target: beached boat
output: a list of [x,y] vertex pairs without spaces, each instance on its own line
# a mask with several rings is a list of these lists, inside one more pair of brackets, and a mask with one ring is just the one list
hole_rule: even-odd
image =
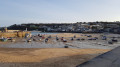
[[1,38],[0,41],[1,41],[5,42],[9,40],[6,38]]
[[113,44],[113,42],[112,41],[108,41],[108,44]]
[[12,38],[11,42],[15,42],[17,40],[13,39]]
[[102,36],[102,40],[107,40],[107,37],[106,36]]
[[118,40],[116,39],[112,39],[113,42],[118,42]]
[[28,38],[27,42],[31,42],[33,40],[29,39]]

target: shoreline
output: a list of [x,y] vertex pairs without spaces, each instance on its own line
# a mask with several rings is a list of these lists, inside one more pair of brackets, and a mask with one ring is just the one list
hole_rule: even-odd
[[120,33],[116,33],[104,32],[52,32],[54,31],[50,32],[46,32],[36,31],[27,31],[29,32],[33,32],[46,33],[73,33],[86,34],[102,34],[106,33],[111,34],[118,34]]
[[[118,46],[120,46],[120,42],[119,41],[113,44],[108,44],[108,42],[111,38],[110,37],[115,36],[117,37],[120,36],[120,35],[114,34],[108,34],[104,36],[106,36],[110,38],[106,39],[108,40],[101,40],[101,35],[103,35],[105,34],[87,34],[88,35],[92,35],[92,37],[98,37],[98,39],[96,40],[87,40],[91,37],[87,37],[83,35],[87,35],[86,34],[70,33],[60,33],[62,34],[46,34],[45,37],[46,38],[50,36],[51,35],[52,39],[51,37],[47,43],[45,43],[45,39],[43,39],[40,41],[38,40],[30,42],[26,42],[28,41],[26,40],[30,38],[24,39],[26,38],[16,38],[16,42],[9,42],[11,41],[5,42],[0,42],[0,47],[11,48],[65,48],[63,47],[67,45],[68,46],[70,47],[68,48],[74,48],[78,49],[89,48],[106,49],[112,49]],[[56,40],[56,36],[60,37],[58,38],[65,37],[63,38],[67,40],[67,42],[62,42],[61,40],[57,41]],[[70,40],[72,36],[73,38],[75,34],[76,35],[76,39],[75,37],[73,41]],[[79,38],[83,38],[86,40],[76,40]],[[37,36],[33,37],[36,39],[39,39],[39,37]],[[120,38],[117,39],[120,40]]]

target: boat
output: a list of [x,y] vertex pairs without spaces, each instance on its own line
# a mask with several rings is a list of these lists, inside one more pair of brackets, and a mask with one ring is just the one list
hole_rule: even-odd
[[113,44],[113,42],[112,41],[108,41],[108,44]]
[[107,40],[107,37],[106,36],[102,36],[102,40]]
[[27,41],[27,42],[31,42],[33,40],[30,39],[28,40]]
[[86,40],[83,38],[81,38],[81,40]]
[[65,39],[63,39],[63,42],[67,42],[67,40]]
[[12,39],[11,42],[15,42],[15,39]]
[[118,42],[118,40],[116,39],[112,39],[113,42]]
[[64,46],[64,48],[70,48],[68,46]]
[[1,38],[0,41],[5,42],[9,40],[6,38]]

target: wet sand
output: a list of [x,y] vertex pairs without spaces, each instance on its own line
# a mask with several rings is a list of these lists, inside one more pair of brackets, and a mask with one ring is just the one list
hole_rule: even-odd
[[[15,42],[8,42],[10,41],[6,42],[0,43],[0,47],[7,48],[64,48],[65,45],[66,47],[66,45],[70,47],[68,48],[72,48],[83,49],[89,48],[93,49],[91,48],[98,49],[113,49],[119,46],[120,46],[120,38],[117,38],[118,42],[116,42],[113,44],[108,44],[108,41],[113,38],[110,37],[120,37],[120,35],[116,34],[87,34],[71,33],[62,33],[58,34],[49,34],[53,37],[49,39],[47,43],[45,43],[45,39],[43,39],[40,41],[33,41],[28,43],[27,41],[26,43],[27,39],[23,38],[16,38],[17,41]],[[59,38],[63,37],[68,41],[66,42],[62,42],[61,40],[57,41],[56,40],[56,36],[60,37]],[[101,35],[104,35],[108,37],[107,40],[103,40],[101,39]],[[98,37],[98,39],[96,40],[88,40],[88,38],[92,38],[93,37]],[[78,38],[82,38],[86,39],[84,41],[80,40],[75,40]],[[73,41],[69,40],[75,35],[76,35],[76,39],[75,37]],[[92,37],[88,37],[83,35],[92,35]],[[45,35],[46,39],[49,35]],[[39,37],[36,37],[36,39],[39,39]]]

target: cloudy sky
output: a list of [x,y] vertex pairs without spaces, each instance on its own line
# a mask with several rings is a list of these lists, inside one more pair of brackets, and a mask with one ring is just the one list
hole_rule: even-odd
[[8,26],[13,24],[30,23],[72,23],[82,21],[82,22],[84,21],[88,22],[89,21],[120,21],[120,0],[0,0],[0,27],[3,26]]

